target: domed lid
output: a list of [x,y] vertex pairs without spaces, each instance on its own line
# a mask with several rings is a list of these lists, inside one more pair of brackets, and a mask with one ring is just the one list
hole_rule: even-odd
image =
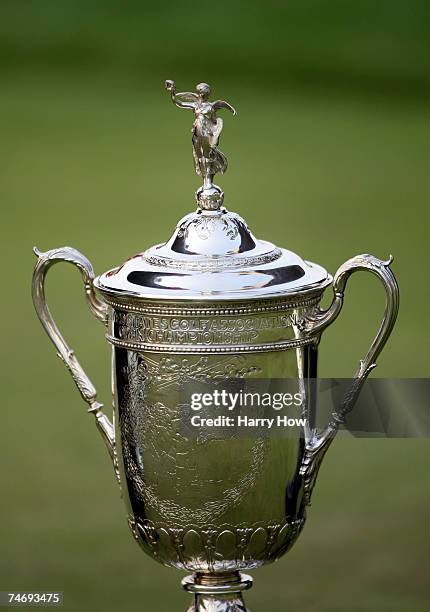
[[193,109],[195,116],[192,132],[193,150],[196,173],[203,177],[203,186],[195,193],[199,209],[180,220],[172,236],[168,242],[154,246],[130,259],[123,265],[107,272],[96,279],[95,284],[101,291],[118,296],[128,296],[136,298],[210,300],[241,300],[279,296],[322,288],[332,280],[325,269],[320,266],[304,260],[290,251],[275,246],[271,243],[255,238],[243,219],[235,213],[227,211],[223,205],[224,193],[212,182],[216,172],[224,173],[227,168],[227,158],[218,148],[219,135],[222,129],[222,119],[216,116],[217,110],[224,108],[235,114],[233,107],[224,101],[209,102],[210,88],[205,84],[198,85],[195,93],[177,93],[173,81],[166,81],[166,88],[170,90],[172,99],[177,107]]

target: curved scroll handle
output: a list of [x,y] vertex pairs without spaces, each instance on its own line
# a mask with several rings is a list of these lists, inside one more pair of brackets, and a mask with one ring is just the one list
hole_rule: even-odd
[[368,254],[363,254],[352,258],[343,264],[336,273],[333,281],[334,297],[331,306],[325,311],[320,312],[307,331],[312,335],[320,333],[337,318],[342,308],[345,288],[349,277],[358,270],[366,270],[374,274],[381,280],[386,292],[386,304],[383,320],[366,356],[360,360],[359,367],[354,376],[352,386],[337,409],[333,412],[327,427],[321,432],[309,429],[305,430],[305,452],[300,472],[304,480],[304,503],[309,504],[312,491],[323,458],[338,430],[339,426],[345,422],[346,415],[353,409],[363,385],[370,371],[376,367],[376,360],[383,348],[393,328],[397,317],[399,304],[399,289],[395,278],[390,268],[393,259],[392,255],[387,262]]
[[68,345],[55,323],[47,305],[45,295],[45,278],[50,267],[58,262],[68,262],[74,264],[81,272],[84,283],[85,293],[90,310],[103,324],[107,325],[107,305],[98,299],[95,293],[93,285],[94,273],[92,265],[86,257],[74,248],[68,247],[62,247],[44,252],[40,252],[35,246],[34,251],[38,259],[34,269],[32,285],[32,294],[34,306],[42,325],[56,348],[59,356],[69,370],[82,397],[89,407],[88,412],[94,414],[96,425],[106,445],[114,465],[115,472],[118,479],[118,472],[116,463],[115,442],[113,425],[102,410],[103,404],[98,403],[96,389],[78,361],[73,351]]

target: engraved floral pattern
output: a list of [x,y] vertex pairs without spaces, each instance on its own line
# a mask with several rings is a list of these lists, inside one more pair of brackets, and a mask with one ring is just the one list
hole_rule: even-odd
[[163,357],[158,360],[145,355],[145,358],[140,361],[136,374],[147,384],[147,388],[156,385],[158,389],[163,389],[171,385],[182,385],[191,381],[206,382],[217,380],[223,381],[227,378],[243,378],[259,374],[261,370],[258,366],[249,365],[249,361],[240,356],[233,356],[227,360],[216,362],[204,355],[196,360],[183,357]]
[[[266,438],[257,438],[248,446],[246,459],[235,464],[232,470],[221,479],[214,479],[210,466],[198,460],[218,442],[209,440],[190,441],[181,430],[180,423],[181,405],[160,400],[168,396],[177,397],[182,386],[188,382],[233,378],[241,378],[258,374],[259,369],[241,356],[233,356],[218,360],[201,357],[184,358],[180,356],[159,359],[136,353],[128,352],[128,365],[124,367],[122,382],[122,399],[120,407],[120,426],[122,437],[122,454],[129,487],[137,499],[166,522],[172,524],[193,522],[203,525],[216,520],[230,508],[235,507],[254,486],[260,477],[270,443]],[[200,503],[190,506],[184,500],[183,492],[191,486],[197,499],[204,490]],[[161,469],[168,479],[158,478]],[[171,484],[166,488],[166,481]]]
[[222,231],[230,240],[236,239],[239,234],[238,221],[233,218],[226,218],[218,216],[209,217],[203,216],[198,216],[184,222],[179,226],[177,236],[180,237],[187,237],[191,231],[196,233],[201,240],[207,240],[212,234],[218,230]]

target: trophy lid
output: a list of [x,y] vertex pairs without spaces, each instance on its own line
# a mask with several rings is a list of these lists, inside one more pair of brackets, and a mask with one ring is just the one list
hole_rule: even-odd
[[107,272],[95,280],[96,287],[105,293],[112,295],[147,299],[240,300],[288,295],[321,289],[332,281],[325,269],[318,265],[304,260],[293,252],[277,247],[269,242],[257,239],[240,216],[223,207],[224,194],[221,189],[213,183],[214,174],[223,173],[227,170],[227,159],[217,146],[222,128],[222,119],[216,116],[218,109],[226,109],[235,114],[234,108],[222,99],[209,103],[210,87],[203,83],[198,85],[195,93],[187,92],[177,93],[173,80],[165,82],[176,107],[193,109],[195,116],[192,132],[193,151],[196,173],[203,178],[203,184],[195,193],[198,209],[180,220],[172,236],[167,242],[153,246],[147,250],[132,257],[121,266]]

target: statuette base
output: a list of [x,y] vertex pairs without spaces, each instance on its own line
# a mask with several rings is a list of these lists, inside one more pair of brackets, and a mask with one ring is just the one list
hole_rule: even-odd
[[212,184],[208,184],[200,187],[195,193],[196,201],[199,207],[203,210],[218,210],[222,207],[224,199],[224,193],[219,186]]

